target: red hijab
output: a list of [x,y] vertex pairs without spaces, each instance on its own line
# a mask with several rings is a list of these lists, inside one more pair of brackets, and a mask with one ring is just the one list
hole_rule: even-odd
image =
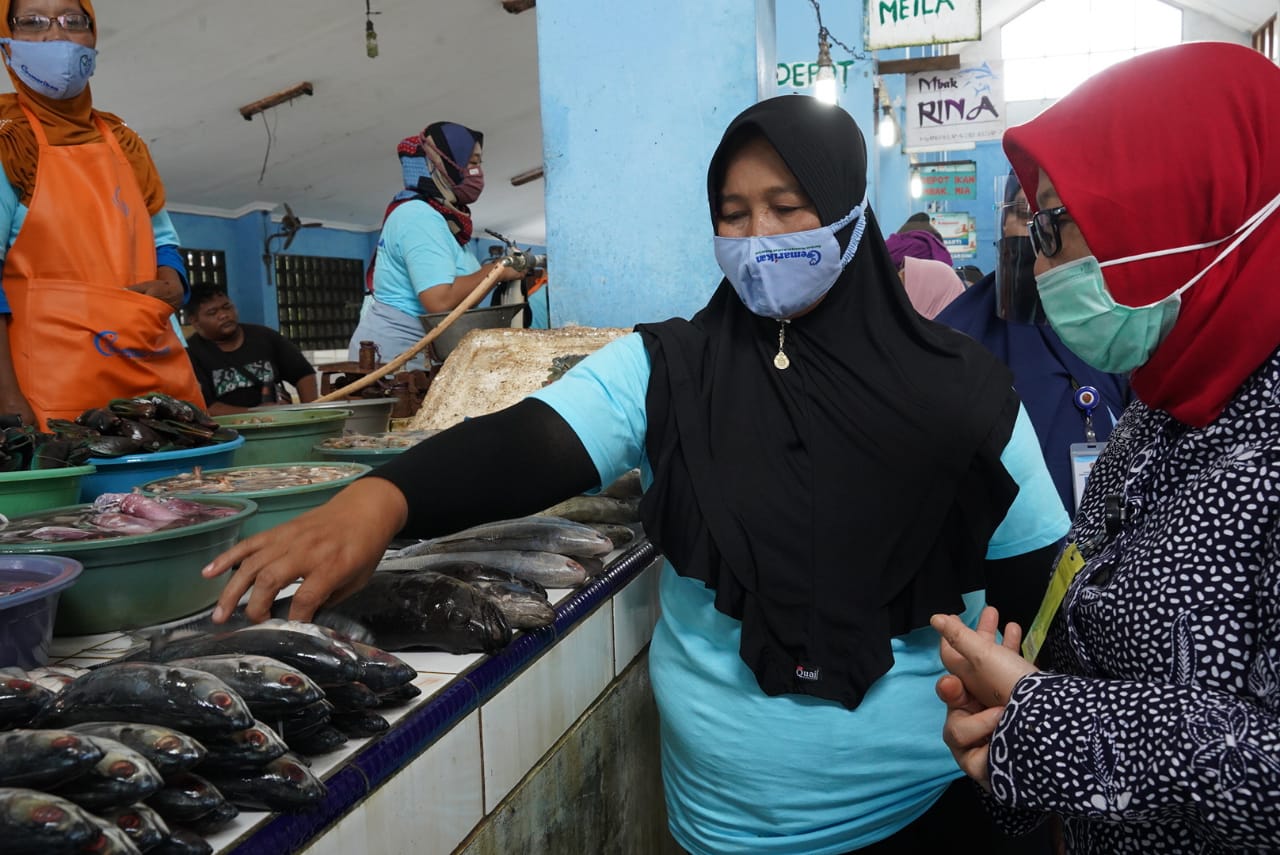
[[[1045,170],[1099,262],[1224,239],[1280,193],[1280,68],[1257,52],[1236,44],[1189,43],[1141,55],[1095,75],[1032,121],[1007,131],[1003,144],[1034,209],[1039,168]],[[1280,290],[1275,262],[1280,253],[1280,213],[1274,213],[1182,295],[1176,325],[1146,363],[1132,373],[1132,386],[1139,400],[1200,428],[1214,420],[1249,376],[1280,346]],[[1203,249],[1107,267],[1104,274],[1109,292],[1121,305],[1142,306],[1168,296],[1210,264],[1232,241]]]

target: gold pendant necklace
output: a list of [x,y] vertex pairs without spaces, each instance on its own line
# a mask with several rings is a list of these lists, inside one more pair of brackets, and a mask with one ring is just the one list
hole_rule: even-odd
[[785,320],[779,320],[778,351],[773,360],[774,367],[780,370],[784,370],[789,367],[791,363],[789,358],[784,351],[785,334],[786,326],[790,321]]

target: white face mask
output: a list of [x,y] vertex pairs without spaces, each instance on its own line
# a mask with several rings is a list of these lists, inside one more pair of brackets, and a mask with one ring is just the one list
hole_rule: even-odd
[[[856,252],[866,223],[866,199],[844,217],[831,225],[805,231],[745,238],[715,236],[715,254],[720,267],[745,306],[755,315],[778,319],[790,318],[811,307],[825,296]],[[841,255],[835,233],[858,219],[846,250]]]

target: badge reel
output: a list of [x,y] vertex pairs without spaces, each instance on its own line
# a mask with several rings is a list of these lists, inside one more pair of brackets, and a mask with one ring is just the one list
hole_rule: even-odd
[[1083,415],[1085,434],[1085,443],[1072,443],[1069,448],[1073,486],[1075,510],[1078,510],[1087,480],[1093,465],[1106,446],[1106,442],[1098,442],[1093,425],[1093,413],[1100,401],[1100,395],[1095,387],[1084,385],[1075,390],[1073,402]]

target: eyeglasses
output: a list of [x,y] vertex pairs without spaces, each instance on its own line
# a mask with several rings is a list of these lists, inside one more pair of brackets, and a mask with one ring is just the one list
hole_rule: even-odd
[[87,32],[92,30],[93,23],[92,19],[88,14],[78,13],[71,13],[51,17],[37,14],[17,16],[11,17],[9,22],[14,33],[38,33],[48,31],[56,20],[61,29],[68,32]]
[[1036,254],[1047,258],[1055,256],[1061,249],[1062,244],[1061,239],[1060,224],[1063,219],[1070,219],[1065,205],[1050,209],[1043,209],[1035,213],[1027,223],[1033,249]]

